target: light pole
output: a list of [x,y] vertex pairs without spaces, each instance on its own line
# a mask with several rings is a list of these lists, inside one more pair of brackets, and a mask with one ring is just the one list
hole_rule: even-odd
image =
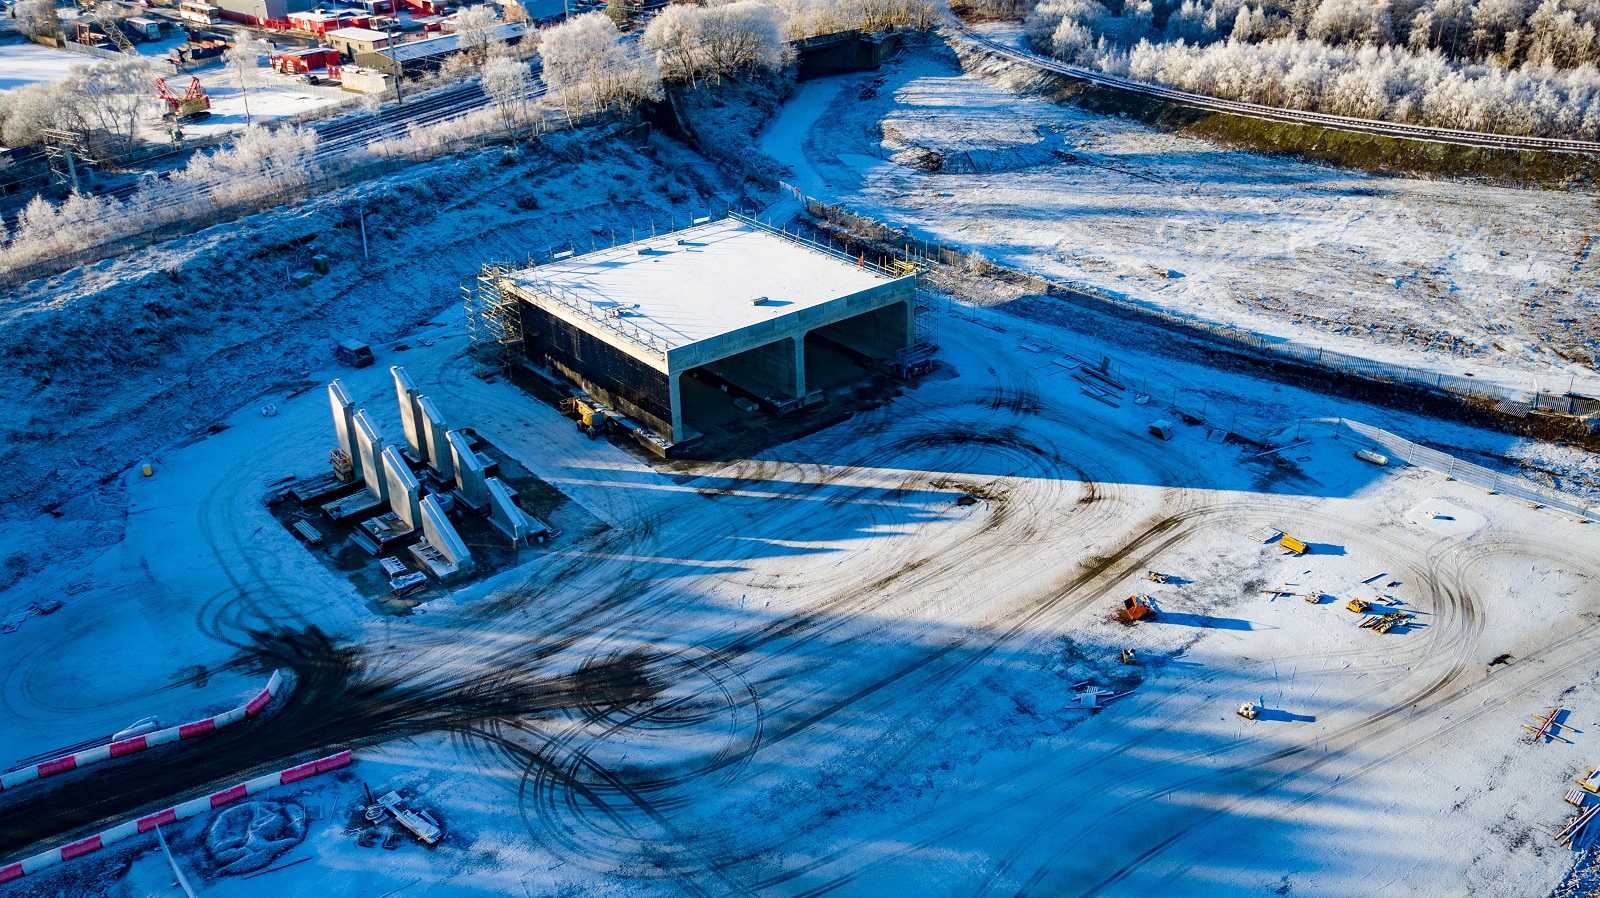
[[396,8],[391,16],[389,24],[386,30],[389,36],[387,41],[391,63],[391,71],[395,78],[397,105],[403,105],[403,100],[401,84],[403,80],[403,71],[396,55],[395,30],[397,23],[398,8]]

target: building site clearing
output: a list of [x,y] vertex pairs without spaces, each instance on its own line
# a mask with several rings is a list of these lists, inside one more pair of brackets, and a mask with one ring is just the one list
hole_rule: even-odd
[[[175,437],[115,476],[117,511],[76,553],[20,567],[6,595],[1,654],[0,895],[167,895],[175,883],[204,896],[675,894],[1372,895],[1543,895],[1588,875],[1599,762],[1598,525],[1394,456],[1376,431],[1486,457],[1537,458],[1562,471],[1593,470],[1593,456],[1170,358],[1138,339],[976,307],[964,297],[880,295],[871,309],[842,285],[816,307],[765,294],[726,306],[744,330],[775,342],[729,344],[683,363],[648,341],[683,304],[631,305],[580,279],[540,293],[541,272],[689,260],[721,229],[802,246],[802,239],[749,218],[688,215],[655,232],[605,240],[606,224],[675,208],[619,173],[672,159],[643,153],[600,163],[630,193],[620,202],[588,179],[587,204],[553,217],[499,197],[386,229],[389,252],[432,244],[449,257],[522,249],[529,263],[483,273],[529,285],[513,327],[462,314],[454,289],[490,259],[440,259],[410,283],[399,263],[314,267],[293,335],[259,371],[296,370],[209,426],[184,430],[148,382],[119,428],[167,426]],[[184,262],[244,252],[214,231],[29,290],[19,324],[55,301],[136,300],[192,275]],[[242,319],[232,342],[216,321],[173,343],[169,364],[200,367],[274,339]],[[354,255],[353,230],[329,207],[384,195],[366,191],[298,209],[294,226]],[[810,269],[854,283],[873,260],[806,244]],[[379,334],[312,361],[308,345],[356,322]],[[768,416],[826,422],[783,441],[757,439]],[[524,173],[514,162],[497,177],[547,190],[560,162]],[[871,346],[851,323],[871,314],[897,339]],[[282,244],[295,236],[285,222],[259,216],[244,224]],[[740,453],[702,451],[718,429],[746,434]],[[16,545],[45,556],[47,536],[16,528]],[[470,157],[448,162],[465,179],[494,168]],[[901,370],[902,352],[926,342],[938,350]],[[286,275],[313,244],[271,260]],[[79,529],[93,511],[67,501]]]

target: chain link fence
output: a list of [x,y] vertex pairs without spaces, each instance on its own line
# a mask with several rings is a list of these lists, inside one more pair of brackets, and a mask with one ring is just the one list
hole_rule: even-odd
[[[100,47],[82,44],[66,39],[58,45],[59,49],[80,55],[109,60],[119,60],[128,55],[119,50],[110,50]],[[166,60],[142,55],[137,57],[151,69],[163,75],[175,75],[180,73],[179,68]]]
[[[1447,453],[1418,444],[1376,427],[1344,418],[1329,418],[1297,422],[1293,427],[1293,434],[1303,438],[1324,435],[1386,457],[1391,464],[1398,462],[1433,471],[1448,478],[1480,487],[1492,493],[1498,493],[1569,514],[1587,522],[1600,518],[1600,503],[1575,496],[1516,475],[1497,471],[1459,459]],[[1277,433],[1284,436],[1290,428],[1282,428]]]
[[889,247],[909,260],[964,267],[980,273],[998,269],[1037,294],[1085,299],[1116,312],[1156,319],[1179,329],[1202,332],[1212,339],[1246,351],[1379,382],[1405,385],[1497,405],[1499,412],[1519,417],[1535,412],[1591,419],[1591,428],[1600,428],[1600,377],[1570,375],[1539,377],[1496,370],[1491,379],[1450,375],[1428,369],[1384,362],[1185,317],[1088,286],[1061,284],[1038,275],[1000,268],[979,253],[913,237],[908,232],[840,207],[806,197],[806,213],[814,218],[829,221],[880,246]]
[[[1049,341],[1035,337],[1019,338],[1019,347],[1044,359],[1059,359],[1078,369],[1092,369],[1095,378],[1123,387],[1140,404],[1166,406],[1193,424],[1201,424],[1272,451],[1309,439],[1330,439],[1348,444],[1355,451],[1364,449],[1386,458],[1390,465],[1399,464],[1428,469],[1449,478],[1572,515],[1585,522],[1600,519],[1600,503],[1511,473],[1497,471],[1414,442],[1377,427],[1343,418],[1304,419],[1274,428],[1240,416],[1236,410],[1155,380],[1126,367],[1122,362],[1102,353],[1097,342],[1074,335],[1071,340]],[[949,315],[1002,332],[1025,329],[1027,323],[994,309],[952,305]]]

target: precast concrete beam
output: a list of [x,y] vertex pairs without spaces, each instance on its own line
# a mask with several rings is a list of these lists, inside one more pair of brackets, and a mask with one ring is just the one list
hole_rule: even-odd
[[357,447],[364,484],[369,491],[383,501],[388,501],[387,479],[384,474],[382,454],[385,447],[384,438],[364,409],[356,413],[353,420]]

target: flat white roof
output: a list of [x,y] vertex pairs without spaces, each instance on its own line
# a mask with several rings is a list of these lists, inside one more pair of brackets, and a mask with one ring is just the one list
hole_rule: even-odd
[[[510,279],[537,292],[547,285],[557,288],[561,296],[590,304],[601,316],[621,310],[617,322],[646,333],[669,349],[679,348],[878,287],[894,278],[737,220],[729,218],[654,238],[569,258],[513,274]],[[751,302],[760,296],[768,300],[759,306]]]
[[335,37],[350,40],[371,41],[385,39],[390,35],[384,32],[360,27],[348,27],[327,31],[326,36],[331,38]]

